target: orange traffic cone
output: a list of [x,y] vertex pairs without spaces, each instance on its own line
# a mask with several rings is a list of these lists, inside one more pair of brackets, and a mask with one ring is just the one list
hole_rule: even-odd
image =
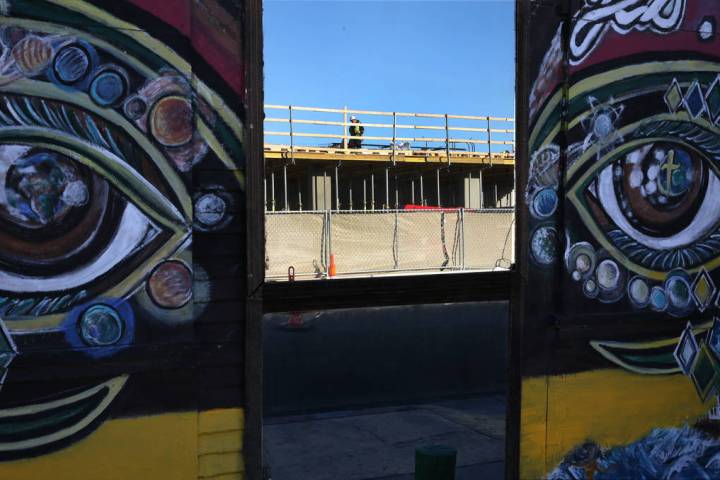
[[337,273],[335,258],[334,254],[330,254],[330,261],[329,270],[328,275],[329,273],[329,277],[335,277]]

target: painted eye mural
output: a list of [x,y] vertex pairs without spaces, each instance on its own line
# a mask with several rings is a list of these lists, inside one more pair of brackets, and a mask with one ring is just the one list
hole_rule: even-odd
[[[228,373],[222,379],[203,374],[197,360],[237,373],[242,303],[218,305],[215,278],[223,277],[236,286],[244,271],[242,240],[244,169],[239,9],[219,1],[195,2],[149,2],[15,1],[0,1],[0,477],[32,478],[33,458],[70,447],[91,450],[107,440],[103,424],[122,419],[135,421],[147,447],[177,433],[174,448],[193,450],[201,430],[210,436],[215,428],[241,431],[240,383]],[[140,456],[117,465],[119,478],[147,478],[153,462],[173,453],[144,455],[128,441],[119,446]],[[167,478],[194,478],[204,467],[194,450],[192,466],[184,459]],[[163,430],[142,426],[160,412],[173,425]],[[209,448],[239,451],[242,445],[223,445],[209,436]],[[226,474],[208,465],[207,476]],[[206,423],[207,414],[219,421]]]
[[527,92],[529,131],[524,199],[527,216],[525,242],[528,264],[524,332],[520,441],[520,478],[566,478],[720,478],[720,318],[720,38],[717,34],[720,2],[709,0],[584,0],[531,5],[522,10],[527,15],[532,88]]
[[[617,303],[681,316],[715,307],[717,292],[711,272],[718,266],[720,255],[720,213],[718,209],[720,145],[717,125],[720,113],[720,78],[714,61],[686,58],[663,62],[661,76],[656,63],[616,64],[595,60],[607,56],[625,34],[650,29],[659,39],[673,31],[682,36],[681,43],[691,40],[702,46],[707,43],[703,36],[714,35],[713,24],[705,19],[703,32],[680,32],[680,22],[687,21],[686,1],[650,2],[633,10],[619,2],[604,12],[605,22],[589,21],[601,12],[592,8],[592,2],[576,13],[569,60],[572,81],[567,98],[567,130],[561,133],[560,92],[550,98],[544,89],[555,87],[560,79],[554,65],[563,60],[560,51],[549,50],[530,102],[545,97],[545,107],[538,109],[532,135],[532,156],[526,197],[535,230],[529,242],[532,258],[538,266],[551,266],[556,258],[564,257],[566,271],[583,296],[604,303]],[[568,225],[560,236],[552,218],[558,206],[561,175],[567,203]]]

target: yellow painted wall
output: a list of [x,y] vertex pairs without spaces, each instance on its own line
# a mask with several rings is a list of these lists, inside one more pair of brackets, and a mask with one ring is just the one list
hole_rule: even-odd
[[176,480],[206,478],[229,480],[240,480],[244,478],[244,465],[242,455],[242,438],[244,427],[244,413],[242,409],[222,409],[199,413],[195,412],[172,413],[136,418],[108,420],[87,437],[65,448],[49,454],[0,464],[0,479],[25,480]]
[[522,479],[535,479],[542,478],[559,464],[565,455],[575,447],[588,439],[602,446],[608,447],[628,444],[642,438],[654,428],[678,426],[690,422],[707,413],[714,401],[714,397],[704,404],[699,399],[690,380],[681,374],[659,376],[641,375],[615,369],[605,369],[575,374],[523,379],[522,388],[520,469]]

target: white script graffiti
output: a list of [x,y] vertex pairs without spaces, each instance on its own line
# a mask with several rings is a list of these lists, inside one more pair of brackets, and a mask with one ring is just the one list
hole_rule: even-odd
[[634,30],[644,31],[648,28],[657,33],[669,33],[678,29],[684,17],[686,0],[586,0],[586,6],[580,9],[575,17],[575,23],[570,40],[570,60],[573,65],[581,64],[597,46],[607,31],[611,28],[615,31],[624,35]]

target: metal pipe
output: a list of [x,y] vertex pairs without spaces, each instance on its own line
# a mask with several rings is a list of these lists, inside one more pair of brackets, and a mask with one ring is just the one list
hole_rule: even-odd
[[366,184],[367,182],[365,178],[363,178],[363,210],[367,210],[367,186]]
[[441,208],[441,201],[440,180],[440,169],[439,167],[436,171],[436,177],[437,197],[437,206]]
[[299,179],[297,180],[298,194],[298,207],[299,211],[302,211],[303,207],[302,200],[302,187],[301,180]]
[[472,181],[472,173],[468,171],[467,184],[467,185],[465,189],[467,193],[467,197],[465,203],[465,207],[468,208],[472,208],[472,192],[473,188]]
[[284,187],[283,185],[284,201],[284,210],[287,211],[289,210],[288,193],[287,172],[287,164],[283,164],[283,179]]
[[425,207],[424,187],[424,183],[422,174],[421,173],[419,177],[420,195],[420,200],[421,200],[420,204]]
[[397,175],[395,175],[394,180],[395,204],[395,209],[399,209],[399,200],[398,183],[398,179]]
[[349,182],[349,210],[352,210],[353,208],[353,196],[352,183],[352,179],[350,179]]
[[326,186],[327,174],[326,169],[323,169],[323,205],[322,209],[324,210],[328,210],[327,205],[327,197]]
[[274,171],[271,171],[271,211],[275,211],[276,210],[275,193],[275,178]]
[[335,204],[336,210],[340,210],[339,189],[339,163],[335,165]]
[[264,210],[267,211],[267,176],[264,176],[263,182],[264,188]]
[[374,172],[371,172],[371,210],[374,211],[375,209],[375,187],[374,176]]
[[497,207],[498,201],[498,191],[497,184],[495,184],[494,187],[494,207]]
[[390,208],[389,197],[389,169],[387,166],[385,169],[385,204],[384,208],[388,209]]
[[415,179],[411,179],[411,204],[415,204]]
[[479,181],[480,209],[484,208],[484,201],[483,180],[483,172],[482,170],[483,169],[479,170]]

